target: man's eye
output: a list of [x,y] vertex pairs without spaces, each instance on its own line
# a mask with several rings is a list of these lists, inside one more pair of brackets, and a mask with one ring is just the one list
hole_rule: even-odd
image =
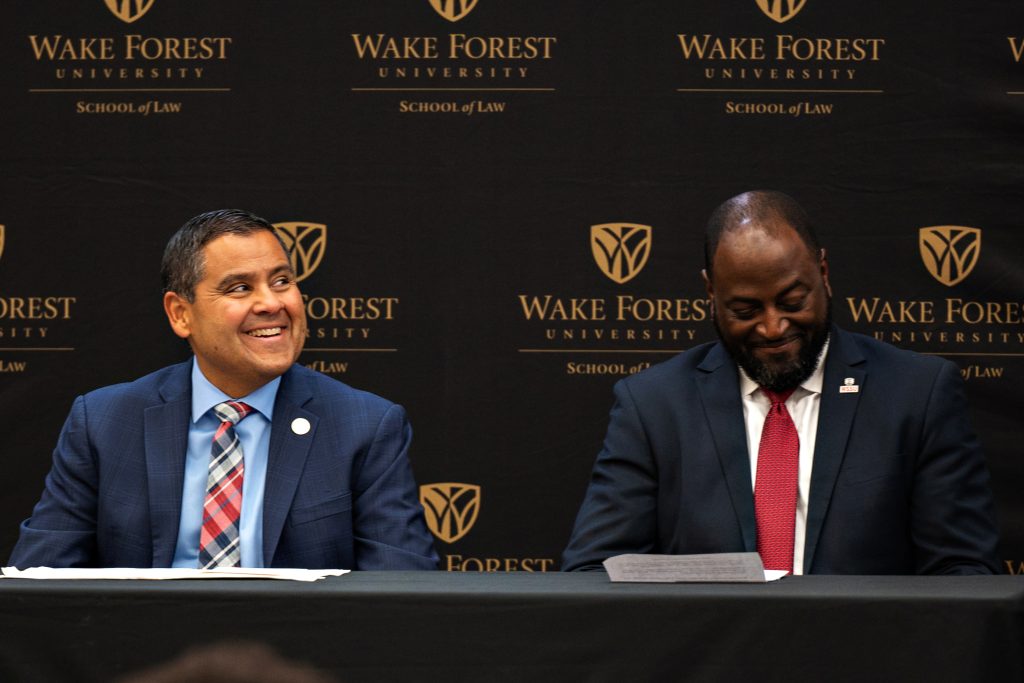
[[778,305],[780,309],[789,312],[796,312],[802,310],[805,304],[805,298],[801,298],[795,301],[786,301],[782,302]]
[[273,281],[272,284],[275,287],[286,287],[292,284],[292,278],[287,276],[280,276]]
[[245,284],[240,283],[228,287],[227,291],[229,294],[240,293],[244,293],[249,291],[249,286]]
[[746,308],[742,309],[732,309],[732,312],[735,317],[742,320],[748,320],[752,318],[755,314],[755,310],[751,308]]

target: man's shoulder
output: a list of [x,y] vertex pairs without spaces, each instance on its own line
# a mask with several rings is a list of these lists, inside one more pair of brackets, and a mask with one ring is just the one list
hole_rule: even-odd
[[861,357],[870,364],[898,367],[904,372],[918,370],[928,372],[935,372],[951,362],[938,356],[922,354],[911,350],[900,348],[870,336],[841,329],[836,327],[834,331],[840,344],[838,351],[848,358],[852,355]]
[[397,404],[372,392],[355,388],[339,380],[298,364],[294,364],[284,376],[282,389],[291,394],[308,394],[316,404],[349,410],[353,409],[373,413],[383,413]]
[[629,386],[630,392],[635,393],[649,391],[664,387],[672,387],[677,390],[693,379],[701,368],[705,368],[709,362],[715,362],[709,359],[713,350],[717,350],[718,342],[707,342],[678,354],[665,361],[655,364],[648,368],[627,377],[620,381],[619,386]]
[[104,386],[87,392],[83,397],[87,402],[100,403],[122,401],[139,402],[147,404],[164,395],[162,400],[166,400],[168,391],[171,395],[182,393],[187,394],[189,388],[191,360],[165,367],[131,381]]

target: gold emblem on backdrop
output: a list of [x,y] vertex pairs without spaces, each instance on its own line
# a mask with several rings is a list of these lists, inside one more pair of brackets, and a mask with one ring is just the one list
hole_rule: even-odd
[[325,252],[327,231],[326,225],[299,221],[294,222],[282,222],[273,224],[276,231],[285,244],[291,265],[296,275],[296,281],[301,282],[313,273],[321,263]]
[[931,275],[943,285],[952,286],[964,280],[973,270],[980,255],[982,231],[978,228],[958,226],[932,226],[919,229],[919,247],[922,260]]
[[5,230],[4,225],[0,224],[0,256],[1,258],[4,250],[5,234]]
[[475,523],[480,509],[480,486],[462,483],[447,482],[420,485],[420,501],[423,506],[428,527],[435,536],[446,543],[452,543],[465,536]]
[[783,23],[793,18],[802,10],[805,5],[807,0],[756,0],[758,6],[764,14],[773,20],[779,23]]
[[651,226],[627,223],[607,223],[591,226],[591,246],[594,260],[603,273],[618,284],[623,284],[638,275],[646,264],[650,254],[652,238],[652,230]]
[[477,4],[478,0],[429,0],[432,7],[443,17],[452,22],[456,22],[468,15],[474,8]]
[[127,23],[131,23],[137,20],[147,13],[156,0],[104,0],[107,7],[116,17]]

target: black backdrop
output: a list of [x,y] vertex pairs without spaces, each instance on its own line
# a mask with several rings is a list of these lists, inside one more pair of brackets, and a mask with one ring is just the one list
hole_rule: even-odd
[[[1003,0],[956,3],[825,0],[635,0],[631,2],[456,0],[301,1],[183,0],[9,0],[0,9],[0,384],[0,556],[6,556],[41,489],[57,433],[75,394],[128,379],[187,357],[187,347],[169,333],[159,302],[158,262],[166,238],[189,216],[213,208],[242,206],[304,237],[297,262],[309,302],[311,337],[300,361],[406,405],[415,428],[413,466],[432,503],[454,495],[454,515],[434,522],[445,569],[555,569],[603,435],[615,379],[713,337],[699,277],[702,223],[717,203],[745,189],[768,187],[792,193],[816,219],[830,256],[836,320],[845,327],[956,361],[966,374],[973,413],[993,471],[1008,571],[1024,568],[1024,464],[1020,459],[1024,268],[1021,264],[1024,84],[1024,4]],[[644,225],[649,258],[623,283],[604,273],[591,244],[591,225]],[[963,279],[939,269],[919,240],[960,237],[946,258],[962,262]]]

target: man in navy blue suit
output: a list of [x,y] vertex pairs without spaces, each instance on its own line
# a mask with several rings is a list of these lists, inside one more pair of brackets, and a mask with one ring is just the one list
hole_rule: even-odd
[[[305,307],[284,247],[269,222],[242,210],[221,210],[194,217],[171,238],[163,257],[164,308],[174,333],[189,342],[195,357],[129,383],[106,387],[76,398],[62,431],[42,496],[22,530],[9,562],[17,567],[199,567],[200,537],[214,522],[227,529],[235,566],[363,569],[436,569],[437,557],[424,521],[407,453],[412,431],[401,407],[295,364],[306,338]],[[232,469],[220,502],[206,496],[211,475],[211,442],[229,429],[213,408],[228,401],[245,404],[244,418],[232,427],[238,441],[218,453],[244,460],[238,479]],[[233,510],[226,524],[214,521],[227,509]]]
[[757,503],[762,430],[768,432],[766,416],[782,402],[798,437],[793,449],[795,511],[785,525],[792,538],[783,555],[795,574],[983,574],[996,572],[998,538],[988,474],[979,443],[969,423],[962,379],[954,363],[902,350],[832,325],[830,313],[831,293],[826,257],[804,212],[790,196],[758,190],[725,201],[710,218],[706,235],[704,280],[719,341],[698,346],[662,364],[618,382],[607,434],[563,559],[563,570],[596,569],[605,558],[626,553],[685,554],[758,551],[758,525],[773,522]]

